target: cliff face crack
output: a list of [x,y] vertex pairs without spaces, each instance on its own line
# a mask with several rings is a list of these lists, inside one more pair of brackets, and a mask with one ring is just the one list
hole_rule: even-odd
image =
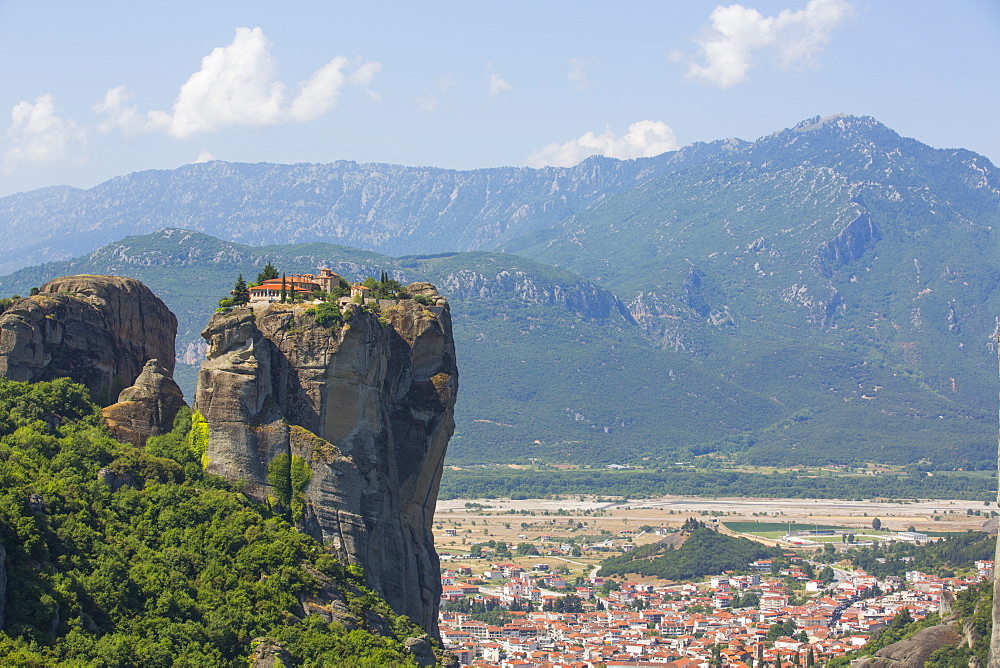
[[812,264],[813,271],[823,278],[831,278],[834,271],[843,267],[861,258],[881,240],[881,233],[875,225],[870,213],[866,209],[837,234],[834,238],[819,245],[816,250],[816,256]]
[[[448,304],[429,283],[407,285],[409,294],[429,296],[438,305],[429,307],[408,299],[382,306],[382,315],[348,304],[347,325],[319,326],[303,306],[269,305],[254,312],[246,308],[214,316],[202,336],[208,341],[208,357],[200,370],[195,405],[209,423],[208,471],[245,483],[245,492],[256,499],[278,501],[305,532],[323,541],[345,561],[363,566],[369,583],[396,609],[435,634],[440,585],[431,527],[446,447],[454,428],[453,410],[457,391],[457,373]],[[253,342],[235,355],[227,352],[249,340]]]

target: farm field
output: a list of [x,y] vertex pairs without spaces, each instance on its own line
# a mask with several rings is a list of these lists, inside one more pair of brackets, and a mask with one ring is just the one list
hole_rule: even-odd
[[[582,497],[571,499],[452,499],[437,503],[434,526],[436,548],[442,557],[442,569],[468,565],[476,575],[500,560],[530,568],[542,561],[552,569],[565,568],[567,580],[587,575],[606,557],[621,553],[625,545],[642,545],[663,539],[652,530],[663,527],[676,529],[690,516],[719,527],[725,533],[737,533],[773,544],[788,531],[833,528],[856,529],[859,535],[903,531],[911,528],[933,535],[982,529],[995,505],[985,506],[982,502],[958,500],[905,501],[860,501],[781,499],[713,498],[671,496],[652,499],[622,501]],[[491,552],[476,560],[467,557],[478,543],[488,552],[490,543],[504,542],[512,546],[510,557],[499,558]],[[872,531],[872,521],[879,518],[882,532]],[[604,542],[608,547],[590,547]],[[839,536],[828,541],[837,544]]]

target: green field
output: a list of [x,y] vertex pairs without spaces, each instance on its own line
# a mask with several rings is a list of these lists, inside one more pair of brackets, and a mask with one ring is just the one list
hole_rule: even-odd
[[779,533],[783,535],[789,531],[835,530],[859,531],[856,528],[818,524],[789,523],[777,522],[756,522],[737,521],[733,522],[722,522],[726,527],[732,531],[739,533],[747,533],[757,535],[768,533]]

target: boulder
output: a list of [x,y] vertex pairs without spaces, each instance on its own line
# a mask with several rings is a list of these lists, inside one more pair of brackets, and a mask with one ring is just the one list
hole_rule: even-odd
[[123,390],[118,397],[118,402],[102,409],[102,415],[117,440],[143,447],[149,437],[163,434],[170,431],[178,411],[185,404],[181,390],[158,360],[152,359],[147,362],[133,385]]
[[963,639],[961,634],[951,624],[942,624],[923,629],[907,639],[892,644],[876,652],[874,657],[870,657],[852,662],[852,666],[868,668],[921,668],[930,657],[931,653],[942,647],[958,645]]

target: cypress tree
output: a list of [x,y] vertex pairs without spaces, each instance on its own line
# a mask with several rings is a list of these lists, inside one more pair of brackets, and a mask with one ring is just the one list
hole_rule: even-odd
[[286,283],[286,279],[285,274],[282,274],[282,278],[281,287],[279,295],[280,299],[279,298],[280,303],[285,303],[287,298]]

